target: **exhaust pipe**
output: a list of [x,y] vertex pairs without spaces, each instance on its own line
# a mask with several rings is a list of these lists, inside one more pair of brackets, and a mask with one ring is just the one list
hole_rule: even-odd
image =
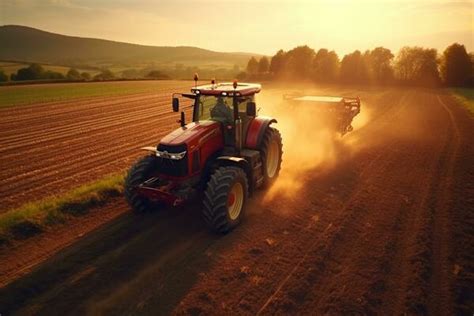
[[242,149],[242,121],[239,117],[235,122],[235,144],[237,152],[240,156],[240,153]]

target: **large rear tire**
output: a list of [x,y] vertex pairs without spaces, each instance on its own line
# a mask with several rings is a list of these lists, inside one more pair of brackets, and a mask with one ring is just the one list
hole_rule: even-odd
[[142,213],[149,212],[157,208],[160,205],[138,194],[135,189],[136,187],[152,177],[152,176],[156,171],[156,157],[150,155],[142,158],[135,163],[130,169],[127,175],[125,180],[124,191],[125,197],[128,203],[132,209],[134,213]]
[[282,138],[280,133],[276,128],[268,127],[263,137],[262,143],[261,150],[263,169],[263,187],[267,186],[273,183],[277,178],[279,174],[281,167],[283,150],[282,152]]
[[218,168],[212,175],[209,181],[206,189],[204,193],[204,203],[203,216],[208,226],[215,232],[224,234],[229,232],[239,224],[243,216],[248,193],[248,184],[247,177],[244,171],[238,167],[229,166]]

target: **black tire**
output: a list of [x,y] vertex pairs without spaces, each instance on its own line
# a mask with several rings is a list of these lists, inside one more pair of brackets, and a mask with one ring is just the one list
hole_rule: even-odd
[[[244,212],[248,194],[248,184],[247,177],[244,171],[238,167],[229,166],[227,167],[220,167],[213,173],[209,181],[206,189],[204,193],[204,203],[203,216],[208,226],[215,232],[223,234],[227,233],[237,226],[241,222]],[[229,195],[232,189],[239,182],[243,190],[243,199],[241,208],[238,216],[232,218],[228,204],[229,200]]]
[[142,213],[149,212],[157,208],[160,204],[152,202],[148,199],[137,194],[134,189],[139,185],[150,178],[156,170],[156,157],[150,155],[142,158],[137,161],[129,170],[125,180],[124,191],[125,197],[128,203],[132,209],[134,213]]
[[[283,150],[282,149],[282,138],[280,133],[276,128],[268,127],[263,137],[262,141],[261,150],[260,148],[262,158],[263,170],[263,186],[265,187],[273,183],[278,177],[281,167]],[[278,160],[276,164],[276,168],[273,173],[274,174],[269,174],[269,170],[267,168],[267,160],[271,144],[275,142],[277,146],[279,151],[277,155]]]

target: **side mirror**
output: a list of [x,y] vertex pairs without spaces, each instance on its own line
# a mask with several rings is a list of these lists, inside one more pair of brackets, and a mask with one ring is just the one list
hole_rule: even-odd
[[246,112],[247,116],[255,117],[256,115],[256,103],[251,101],[249,103],[248,101],[246,108]]
[[179,99],[177,97],[173,97],[172,102],[172,106],[173,112],[179,112]]

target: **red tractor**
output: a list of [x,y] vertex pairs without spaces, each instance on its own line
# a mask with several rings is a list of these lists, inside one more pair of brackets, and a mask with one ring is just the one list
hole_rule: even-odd
[[282,159],[282,140],[280,132],[270,125],[277,122],[274,118],[258,116],[256,110],[255,95],[261,91],[260,84],[240,83],[235,82],[195,86],[189,94],[173,94],[172,107],[174,112],[178,112],[180,107],[180,98],[192,99],[192,122],[185,124],[185,113],[181,112],[180,127],[164,137],[156,147],[145,147],[152,153],[137,161],[128,172],[125,183],[125,196],[134,212],[140,213],[152,210],[164,204],[175,206],[195,196],[201,196],[203,200],[203,217],[212,230],[219,233],[227,233],[241,222],[247,200],[257,189],[267,187],[278,177]]

